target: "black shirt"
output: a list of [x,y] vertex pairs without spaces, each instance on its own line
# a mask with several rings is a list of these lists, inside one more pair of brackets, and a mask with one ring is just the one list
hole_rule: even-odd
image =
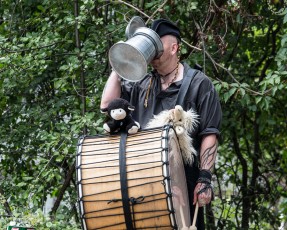
[[[183,80],[172,83],[166,90],[161,90],[161,84],[159,75],[154,72],[152,72],[139,82],[129,82],[122,79],[122,97],[129,101],[136,108],[132,115],[134,119],[140,123],[143,128],[149,120],[162,111],[172,109],[175,107],[179,90],[182,84]],[[208,134],[214,134],[219,135],[220,133],[219,129],[222,115],[219,98],[211,81],[204,73],[198,71],[191,81],[184,99],[184,103],[180,106],[185,110],[193,109],[199,116],[199,124],[191,135],[194,141],[194,146],[196,150],[199,150],[202,136]],[[185,63],[183,63],[184,69],[183,78],[192,76],[187,76],[190,67]],[[147,107],[145,107],[145,101],[147,98]]]

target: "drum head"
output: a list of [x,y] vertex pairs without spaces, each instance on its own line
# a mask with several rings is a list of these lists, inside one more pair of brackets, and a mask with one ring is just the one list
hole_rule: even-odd
[[171,180],[171,185],[172,199],[173,207],[175,211],[177,226],[182,229],[191,225],[190,215],[190,211],[188,193],[185,173],[182,156],[181,157],[179,145],[177,139],[176,135],[170,135],[169,148],[169,165]]

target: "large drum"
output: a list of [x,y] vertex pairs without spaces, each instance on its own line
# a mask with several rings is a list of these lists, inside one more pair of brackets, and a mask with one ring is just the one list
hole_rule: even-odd
[[86,136],[79,140],[77,159],[77,175],[79,202],[83,229],[161,229],[184,229],[190,226],[190,215],[187,189],[184,169],[177,138],[173,132],[171,127],[167,126],[165,128],[144,130],[132,135],[127,135],[123,133],[118,135],[108,135]]

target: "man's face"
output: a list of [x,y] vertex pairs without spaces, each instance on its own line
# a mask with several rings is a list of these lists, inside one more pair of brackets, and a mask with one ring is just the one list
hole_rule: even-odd
[[171,63],[169,61],[174,54],[176,55],[177,49],[178,48],[177,41],[175,37],[170,35],[166,35],[162,37],[161,36],[161,40],[163,45],[163,53],[161,57],[157,59],[152,60],[151,65],[152,65],[154,69],[160,69],[165,67]]

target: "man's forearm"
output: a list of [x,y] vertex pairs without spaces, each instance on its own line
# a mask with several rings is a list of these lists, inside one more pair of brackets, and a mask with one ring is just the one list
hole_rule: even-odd
[[198,201],[199,207],[201,207],[207,204],[211,201],[213,195],[211,183],[212,176],[211,171],[213,170],[216,158],[217,152],[217,138],[215,134],[210,134],[212,135],[207,135],[203,137],[201,146],[200,157],[200,169],[199,176],[196,187],[194,191],[194,199],[193,204],[195,205]]
[[113,71],[110,75],[109,78],[106,83],[104,90],[102,94],[101,103],[100,107],[102,109],[107,107],[110,101],[121,96],[121,83],[119,77],[116,72]]
[[217,154],[217,138],[215,134],[211,134],[211,135],[204,136],[202,141],[200,155],[200,168],[203,169],[207,170],[212,171],[214,166]]

